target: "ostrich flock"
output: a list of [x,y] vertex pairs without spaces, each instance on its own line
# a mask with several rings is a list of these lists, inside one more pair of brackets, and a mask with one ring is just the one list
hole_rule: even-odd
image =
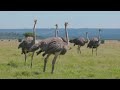
[[[52,68],[51,72],[53,75],[54,70],[54,66],[57,59],[59,55],[64,55],[66,54],[68,50],[72,49],[70,45],[70,43],[72,43],[75,45],[73,46],[78,45],[78,52],[81,53],[81,52],[80,48],[86,44],[88,48],[92,48],[92,56],[93,54],[93,49],[96,49],[96,56],[97,54],[97,49],[101,42],[100,38],[100,34],[101,30],[99,28],[99,36],[97,37],[95,37],[89,40],[88,36],[88,32],[86,32],[86,40],[84,37],[80,37],[70,40],[69,39],[67,27],[69,25],[68,22],[65,22],[64,27],[65,25],[65,39],[61,37],[58,37],[58,24],[54,25],[56,26],[55,33],[55,37],[52,37],[39,41],[36,40],[36,27],[35,29],[37,21],[38,20],[34,20],[33,35],[33,37],[28,37],[26,38],[19,44],[18,49],[21,48],[22,51],[21,54],[24,54],[25,58],[25,63],[26,65],[27,54],[30,52],[32,52],[31,61],[31,69],[32,67],[32,63],[35,51],[37,51],[36,53],[38,55],[42,52],[43,52],[42,56],[45,57],[44,60],[44,65],[43,72],[45,72],[46,68],[47,61],[49,57],[50,57],[53,53],[54,57],[52,61]],[[40,50],[38,51],[36,50]]]

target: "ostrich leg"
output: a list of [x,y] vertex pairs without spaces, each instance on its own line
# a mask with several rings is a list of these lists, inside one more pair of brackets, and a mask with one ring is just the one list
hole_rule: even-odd
[[26,49],[24,54],[25,56],[25,66],[26,64],[27,54]]
[[46,64],[48,59],[51,54],[48,54],[46,58],[44,60],[44,65],[43,72],[45,72],[46,68]]
[[97,47],[96,49],[96,57],[97,55]]
[[82,46],[78,45],[78,53],[81,54],[81,52],[80,47]]
[[62,51],[56,53],[54,58],[52,62],[52,69],[51,74],[53,74],[54,69],[54,65],[56,61],[57,58],[61,52]]
[[33,51],[31,58],[31,67],[32,69],[32,64],[34,53]]
[[35,53],[37,54],[38,55],[43,51],[41,50]]
[[93,54],[93,46],[92,48],[92,56]]

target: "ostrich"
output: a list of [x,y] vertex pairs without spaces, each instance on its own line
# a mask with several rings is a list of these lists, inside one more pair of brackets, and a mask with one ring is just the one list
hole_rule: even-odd
[[56,26],[55,33],[55,37],[58,37],[58,24],[54,25]]
[[69,45],[69,40],[68,36],[67,27],[68,23],[66,21],[65,24],[65,28],[66,38],[66,42],[62,41],[61,42],[57,41],[53,41],[51,42],[46,46],[48,46],[46,51],[44,52],[48,55],[47,56],[44,60],[44,65],[43,72],[45,72],[46,68],[46,64],[48,59],[51,54],[54,54],[55,56],[52,62],[52,69],[51,73],[53,74],[54,68],[55,63],[58,56],[59,55],[63,55],[67,52]]
[[[65,41],[58,37],[56,38],[50,38],[46,39],[41,42],[40,41],[39,47],[41,50],[42,53],[44,51],[45,56],[47,54],[46,58],[44,60],[44,65],[43,72],[45,72],[46,68],[46,64],[49,57],[49,56],[53,54],[54,55],[55,55],[53,60],[52,61],[52,67],[51,74],[53,74],[54,68],[55,63],[58,56],[61,55],[65,55],[65,54],[69,49],[70,45],[69,47],[70,44],[69,43],[68,33],[67,28],[68,23],[66,22],[65,21],[65,26],[66,40]],[[34,47],[33,47],[30,49],[34,51]]]
[[101,42],[100,41],[100,37],[101,29],[99,29],[99,34],[98,38],[96,37],[92,38],[89,42],[87,46],[87,48],[92,48],[92,56],[93,54],[93,49],[96,48],[96,57],[97,55],[97,49]]
[[[28,50],[36,43],[38,43],[38,41],[36,41],[36,33],[35,28],[37,21],[38,20],[34,20],[33,34],[33,37],[28,37],[26,38],[19,44],[18,49],[21,48],[22,48],[22,53],[20,53],[25,55],[25,64],[26,66],[27,53],[31,52]],[[32,62],[34,54],[34,50],[32,53],[31,62],[31,69],[32,67]]]
[[86,32],[86,40],[82,37],[76,38],[72,40],[69,41],[72,43],[74,43],[74,47],[76,45],[78,45],[78,51],[81,55],[81,49],[80,51],[81,46],[84,46],[86,42],[87,44],[89,40],[88,36],[88,32]]

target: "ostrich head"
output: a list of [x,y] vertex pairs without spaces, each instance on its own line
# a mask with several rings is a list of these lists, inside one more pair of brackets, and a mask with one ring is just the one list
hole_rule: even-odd
[[58,27],[58,24],[55,24],[57,30]]
[[65,24],[65,28],[66,26],[67,28],[68,22],[65,22],[64,26]]

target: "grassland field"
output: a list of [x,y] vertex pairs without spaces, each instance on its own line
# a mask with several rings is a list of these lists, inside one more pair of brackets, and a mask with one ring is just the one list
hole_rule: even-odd
[[77,46],[72,46],[72,49],[69,51],[63,56],[61,55],[57,60],[55,66],[54,74],[51,74],[52,63],[53,55],[48,59],[47,67],[46,68],[46,72],[43,72],[43,69],[44,59],[41,54],[38,56],[35,54],[33,62],[33,67],[31,70],[30,66],[31,54],[29,54],[27,59],[27,63],[25,66],[24,61],[24,55],[21,54],[21,49],[18,49],[18,44],[20,43],[16,40],[12,40],[8,41],[9,40],[3,40],[5,41],[0,41],[0,79],[120,79],[120,41],[114,40],[107,40],[106,39],[105,44],[101,44],[98,48],[98,53],[97,57],[94,51],[94,55],[92,57],[92,50],[88,48],[86,48],[86,46],[81,47],[81,52],[83,53],[79,54],[77,52]]

